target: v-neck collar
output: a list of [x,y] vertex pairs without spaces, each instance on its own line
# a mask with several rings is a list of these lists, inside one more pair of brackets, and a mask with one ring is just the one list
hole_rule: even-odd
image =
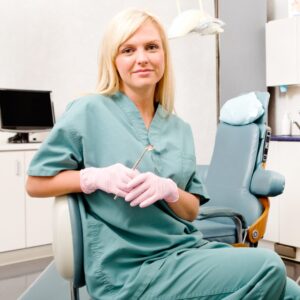
[[156,135],[163,124],[162,120],[168,116],[168,114],[164,108],[159,103],[157,107],[153,118],[148,129],[145,124],[140,112],[132,100],[128,96],[121,92],[118,92],[112,96],[112,97],[117,105],[124,111],[135,130],[137,134],[142,140],[144,144],[149,144],[149,134]]

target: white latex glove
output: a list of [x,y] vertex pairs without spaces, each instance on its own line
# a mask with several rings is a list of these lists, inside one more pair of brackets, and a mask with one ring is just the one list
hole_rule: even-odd
[[142,208],[146,207],[154,203],[159,200],[163,199],[168,202],[176,202],[179,198],[179,194],[177,186],[175,182],[170,179],[160,177],[150,172],[145,173],[141,173],[136,176],[131,180],[127,186],[129,191],[125,198],[125,201],[130,202],[130,206],[136,206],[138,205]]
[[84,193],[88,194],[92,193],[98,189],[102,190],[108,193],[111,193],[124,198],[130,190],[128,187],[128,183],[138,174],[138,171],[130,169],[119,163],[103,168],[96,168],[92,167],[83,169],[80,172],[80,184],[81,188]]

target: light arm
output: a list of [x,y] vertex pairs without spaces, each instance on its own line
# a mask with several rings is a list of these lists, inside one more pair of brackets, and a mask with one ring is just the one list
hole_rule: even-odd
[[27,180],[26,187],[27,192],[30,196],[35,197],[50,197],[63,195],[71,193],[76,193],[81,192],[79,177],[79,171],[70,170],[66,170],[61,172],[54,176],[29,176]]
[[191,221],[195,220],[198,214],[199,210],[200,203],[199,202],[199,198],[193,194],[192,194],[180,189],[178,189],[179,193],[179,200],[176,202],[172,203],[168,203],[169,206],[176,215],[181,218],[186,220]]

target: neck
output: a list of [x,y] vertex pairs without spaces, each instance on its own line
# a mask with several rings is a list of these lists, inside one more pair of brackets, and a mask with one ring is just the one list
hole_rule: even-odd
[[139,90],[134,90],[126,88],[123,88],[122,91],[125,94],[132,100],[140,112],[142,117],[144,120],[146,127],[148,128],[154,116],[155,111],[154,104],[154,95],[155,89]]

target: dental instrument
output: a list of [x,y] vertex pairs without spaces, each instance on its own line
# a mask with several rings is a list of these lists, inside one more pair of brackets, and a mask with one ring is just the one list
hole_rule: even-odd
[[[144,156],[148,151],[152,151],[154,148],[153,146],[149,144],[149,145],[146,146],[143,151],[141,155],[138,159],[134,164],[132,168],[132,170],[136,170],[138,166],[142,160]],[[116,200],[118,197],[116,194],[113,199]]]

